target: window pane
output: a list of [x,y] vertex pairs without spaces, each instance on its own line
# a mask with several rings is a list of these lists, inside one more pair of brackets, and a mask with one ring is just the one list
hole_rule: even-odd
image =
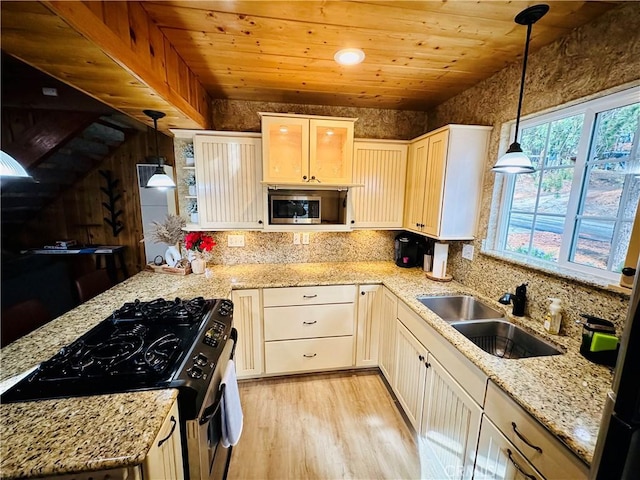
[[525,254],[529,253],[529,247],[533,222],[533,215],[523,214],[511,214],[508,222],[505,250]]
[[594,164],[589,170],[586,191],[586,197],[584,201],[582,214],[590,216],[607,217],[617,217],[621,197],[625,179],[625,175],[617,168],[617,164],[613,163]]
[[579,141],[582,130],[584,115],[582,114],[558,120],[552,123],[549,139],[548,153],[544,163],[545,167],[556,166],[573,166],[576,160]]
[[590,266],[604,270],[608,270],[608,262],[612,247],[612,241],[615,222],[611,221],[601,221],[582,219],[578,221],[576,238],[577,240],[571,261],[578,264]]
[[535,226],[533,234],[533,239],[532,248],[529,255],[535,258],[556,262],[558,261],[564,227],[565,217],[538,215],[535,220]]
[[534,174],[518,175],[516,176],[513,196],[512,209],[513,210],[533,213],[535,211],[536,199],[539,186],[540,172],[536,171]]
[[629,183],[627,196],[622,207],[622,218],[625,220],[634,220],[640,199],[640,175],[629,175],[627,179]]
[[523,129],[521,136],[520,143],[524,153],[529,156],[534,167],[537,169],[541,166],[546,149],[549,131],[549,123]]
[[573,167],[569,168],[564,168],[545,170],[542,173],[542,178],[538,208],[538,213],[544,213],[565,214],[567,210],[573,178],[574,171]]
[[594,159],[616,159],[625,160],[628,156],[632,148],[634,137],[638,128],[640,116],[640,103],[617,108],[602,112],[597,115],[596,128],[594,135],[593,156]]
[[629,222],[622,222],[620,229],[618,239],[615,243],[613,251],[612,271],[620,274],[624,266],[631,237],[633,222]]

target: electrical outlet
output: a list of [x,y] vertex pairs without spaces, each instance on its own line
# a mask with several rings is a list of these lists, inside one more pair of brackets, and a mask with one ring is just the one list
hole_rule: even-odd
[[302,244],[307,245],[309,244],[310,239],[310,235],[308,232],[304,232],[303,234],[302,232]]
[[474,250],[474,246],[470,244],[464,244],[462,250],[462,257],[468,260],[473,260]]
[[245,245],[245,236],[243,235],[229,235],[228,238],[228,246],[231,247],[244,247]]
[[296,245],[300,245],[301,241],[300,240],[300,233],[297,233],[297,232],[293,234],[293,244]]

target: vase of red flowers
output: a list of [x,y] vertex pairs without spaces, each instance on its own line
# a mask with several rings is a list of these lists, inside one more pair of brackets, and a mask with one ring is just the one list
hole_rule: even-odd
[[202,232],[190,232],[185,237],[185,248],[192,253],[196,257],[191,260],[191,266],[193,274],[204,274],[206,267],[206,261],[204,257],[205,253],[210,252],[216,243],[210,235]]

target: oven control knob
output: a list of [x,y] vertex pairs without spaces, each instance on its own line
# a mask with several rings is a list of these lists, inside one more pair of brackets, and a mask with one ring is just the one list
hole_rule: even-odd
[[208,360],[206,356],[201,353],[198,353],[197,355],[193,357],[194,363],[195,365],[199,366],[203,366],[207,365]]
[[188,375],[192,378],[198,379],[202,377],[204,373],[202,369],[197,366],[193,366],[192,368],[187,371]]

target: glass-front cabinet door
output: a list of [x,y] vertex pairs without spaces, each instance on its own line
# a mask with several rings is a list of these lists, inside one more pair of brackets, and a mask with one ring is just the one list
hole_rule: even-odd
[[263,178],[265,182],[303,183],[309,180],[309,120],[305,118],[295,118],[276,116],[262,116],[263,164]]
[[310,149],[309,166],[310,182],[323,184],[349,184],[352,180],[353,148],[354,126],[353,121],[318,120],[311,119],[310,124]]

